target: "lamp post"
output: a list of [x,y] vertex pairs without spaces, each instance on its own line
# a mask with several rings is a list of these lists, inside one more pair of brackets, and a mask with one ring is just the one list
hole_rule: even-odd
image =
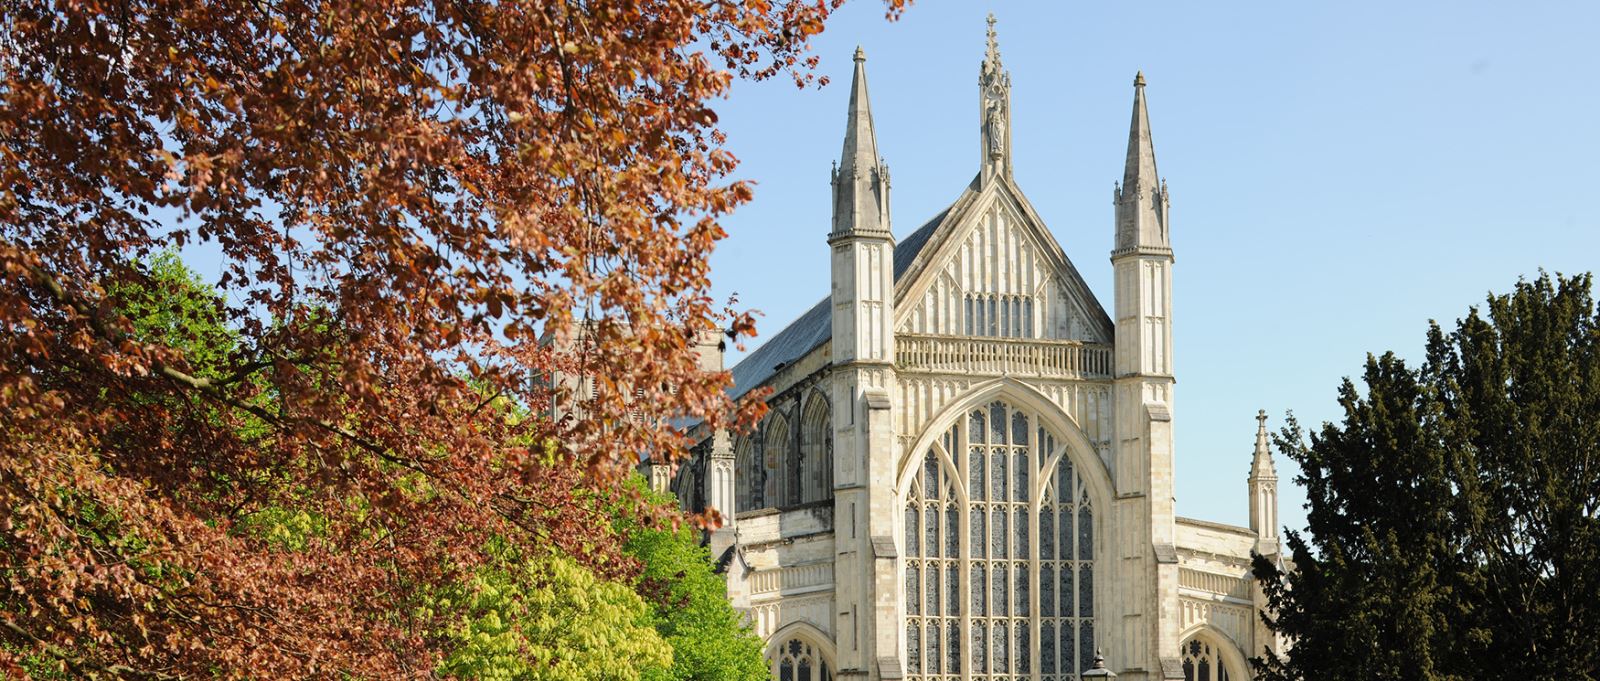
[[1097,649],[1096,654],[1091,667],[1080,674],[1080,681],[1090,681],[1115,679],[1117,675],[1113,672],[1105,667],[1104,660],[1100,650]]

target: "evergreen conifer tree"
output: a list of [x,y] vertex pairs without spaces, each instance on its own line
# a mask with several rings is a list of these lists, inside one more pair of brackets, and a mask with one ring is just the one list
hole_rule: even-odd
[[1425,362],[1415,370],[1391,353],[1367,358],[1363,391],[1347,378],[1338,392],[1345,418],[1308,434],[1292,419],[1276,440],[1280,450],[1299,465],[1308,500],[1307,532],[1287,532],[1290,564],[1258,555],[1254,568],[1274,613],[1265,622],[1293,645],[1285,656],[1268,653],[1254,661],[1260,677],[1269,681],[1339,678],[1428,680],[1521,678],[1579,680],[1600,679],[1600,316],[1591,295],[1591,276],[1542,276],[1505,295],[1490,295],[1483,310],[1474,308],[1449,331],[1430,325]]

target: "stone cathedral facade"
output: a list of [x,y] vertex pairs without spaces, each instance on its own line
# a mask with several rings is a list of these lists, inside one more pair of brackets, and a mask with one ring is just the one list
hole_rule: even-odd
[[[705,433],[694,457],[675,471],[652,472],[690,508],[717,507],[729,521],[708,538],[727,578],[730,596],[765,640],[774,678],[785,681],[985,679],[1076,680],[1101,651],[1107,668],[1127,680],[1245,681],[1251,677],[1246,658],[1278,644],[1258,622],[1264,599],[1249,577],[1250,552],[1278,555],[1276,479],[1261,414],[1247,483],[1250,528],[1174,516],[1174,385],[1168,192],[1156,169],[1142,75],[1136,79],[1126,164],[1114,194],[1114,299],[1108,315],[1012,176],[1011,80],[1001,62],[992,19],[978,83],[979,171],[953,203],[916,229],[897,232],[891,220],[890,173],[876,146],[864,54],[857,49],[842,154],[832,174],[832,225],[816,234],[831,246],[832,292],[733,368],[736,395],[770,387],[769,414],[750,434]],[[707,368],[721,369],[720,350],[706,348]]]

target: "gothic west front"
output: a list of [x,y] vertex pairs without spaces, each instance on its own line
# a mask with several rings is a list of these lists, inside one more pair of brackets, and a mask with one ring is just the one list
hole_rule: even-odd
[[[1277,483],[1262,414],[1242,499],[1249,499],[1249,528],[1176,517],[1173,424],[1178,415],[1172,354],[1172,254],[1167,186],[1157,172],[1142,74],[1135,79],[1126,161],[1114,194],[1114,298],[1109,309],[1099,302],[1012,176],[1011,78],[1002,63],[991,18],[977,89],[977,169],[970,183],[946,208],[912,230],[897,230],[892,221],[889,167],[877,151],[863,50],[855,52],[842,153],[831,178],[832,225],[816,234],[831,246],[831,293],[732,368],[735,396],[770,387],[768,416],[750,433],[705,432],[690,461],[650,472],[691,510],[717,508],[728,521],[708,537],[733,601],[763,637],[774,677],[783,681],[985,679],[1070,680],[1093,665],[1098,651],[1106,668],[1127,680],[1246,681],[1249,655],[1283,647],[1258,621],[1265,600],[1249,576],[1250,553],[1278,556]],[[701,350],[706,369],[722,370],[721,351],[711,344]]]

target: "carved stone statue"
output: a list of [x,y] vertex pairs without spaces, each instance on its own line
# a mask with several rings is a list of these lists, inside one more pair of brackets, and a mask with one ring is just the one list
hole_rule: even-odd
[[992,156],[997,157],[1003,154],[1005,127],[1005,118],[1002,104],[997,101],[991,101],[988,107],[985,124],[989,143],[989,152]]

